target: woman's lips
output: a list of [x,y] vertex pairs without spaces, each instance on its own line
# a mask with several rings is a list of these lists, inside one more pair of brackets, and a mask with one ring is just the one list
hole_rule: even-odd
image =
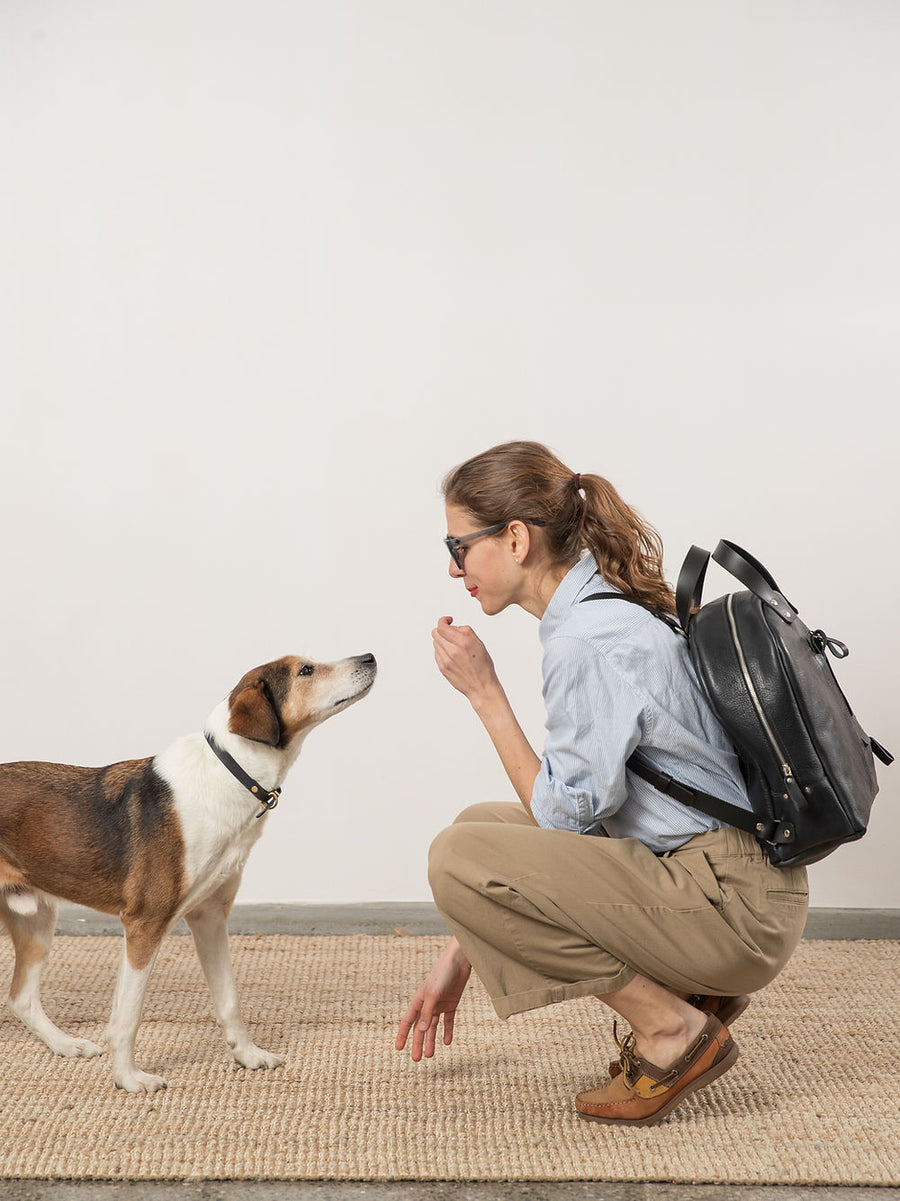
[[476,586],[468,587],[468,591],[473,598],[477,595],[478,589],[477,585]]

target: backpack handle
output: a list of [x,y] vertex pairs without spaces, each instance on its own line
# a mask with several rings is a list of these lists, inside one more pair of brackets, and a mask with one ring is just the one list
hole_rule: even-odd
[[699,606],[710,557],[747,587],[765,603],[773,608],[790,625],[798,611],[782,593],[773,577],[759,561],[738,545],[727,540],[721,540],[713,553],[693,545],[684,560],[676,586],[676,606],[681,627],[686,631],[691,618],[692,610]]

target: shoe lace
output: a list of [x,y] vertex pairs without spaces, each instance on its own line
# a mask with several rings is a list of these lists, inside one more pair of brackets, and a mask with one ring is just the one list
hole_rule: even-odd
[[[638,1076],[645,1072],[636,1050],[636,1042],[633,1032],[627,1033],[622,1039],[618,1038],[617,1024],[614,1019],[613,1034],[619,1049],[619,1061],[624,1079],[629,1086],[633,1085]],[[678,1077],[678,1068],[673,1068],[660,1079],[650,1084],[651,1091],[664,1087],[668,1087]]]
[[619,1039],[618,1034],[617,1023],[614,1019],[613,1030],[613,1035],[619,1049],[619,1062],[626,1081],[631,1082],[635,1079],[639,1066],[635,1038],[633,1032],[628,1032],[623,1038]]

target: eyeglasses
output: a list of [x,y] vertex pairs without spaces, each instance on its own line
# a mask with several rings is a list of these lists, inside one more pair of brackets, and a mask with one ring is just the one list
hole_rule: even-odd
[[[494,524],[474,532],[458,537],[447,536],[443,539],[454,563],[459,570],[464,570],[463,561],[463,556],[468,545],[475,540],[485,536],[498,533],[506,528],[511,523],[504,522]],[[537,526],[543,526],[545,522],[538,520],[532,520],[527,523]]]
[[491,525],[482,529],[460,537],[446,536],[444,541],[452,559],[458,569],[463,570],[463,563],[462,559],[467,545],[478,538],[497,533],[506,528],[508,522],[504,522]]

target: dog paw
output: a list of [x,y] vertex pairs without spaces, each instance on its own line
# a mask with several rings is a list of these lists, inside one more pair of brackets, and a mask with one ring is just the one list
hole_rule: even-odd
[[87,1040],[70,1037],[67,1037],[54,1047],[55,1051],[62,1056],[69,1057],[79,1057],[89,1059],[103,1055],[103,1048]]
[[115,1078],[115,1086],[133,1094],[152,1093],[167,1087],[166,1081],[160,1077],[136,1070]]
[[280,1056],[266,1051],[254,1045],[239,1050],[235,1050],[235,1059],[242,1066],[251,1070],[264,1069],[273,1069],[283,1065],[284,1059]]

